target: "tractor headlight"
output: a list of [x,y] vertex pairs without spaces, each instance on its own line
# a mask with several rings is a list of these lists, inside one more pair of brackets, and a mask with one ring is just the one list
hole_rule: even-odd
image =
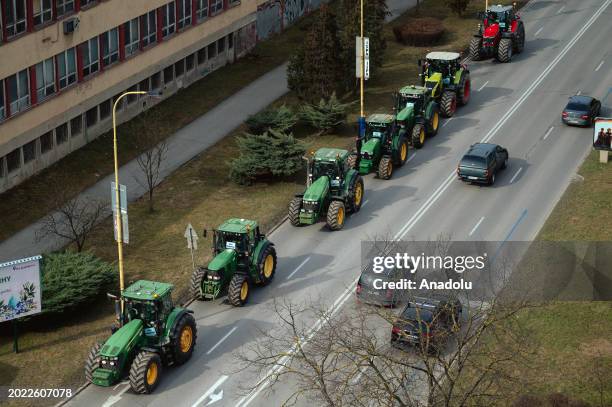
[[217,281],[220,280],[220,276],[216,274],[213,275],[209,274],[208,277],[209,280]]
[[317,210],[318,202],[319,201],[304,201],[303,204],[303,209],[308,212],[313,212]]
[[367,152],[363,152],[362,156],[363,156],[364,159],[369,159],[370,157],[369,153]]

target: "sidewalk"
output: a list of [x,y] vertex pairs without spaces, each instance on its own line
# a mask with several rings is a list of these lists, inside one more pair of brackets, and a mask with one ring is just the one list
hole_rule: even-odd
[[[216,107],[176,133],[167,140],[167,157],[160,170],[160,182],[182,165],[186,163],[241,125],[249,116],[260,111],[288,92],[286,76],[286,63],[259,78],[243,89],[228,98]],[[50,236],[37,242],[36,233],[41,227],[42,223],[40,220],[0,243],[0,262],[8,261],[60,249],[67,244],[66,240]],[[133,202],[146,193],[142,186],[147,184],[135,158],[120,168],[120,183],[126,185],[128,193],[128,201]],[[111,174],[80,194],[82,198],[103,200],[110,203],[110,186],[115,177]],[[416,0],[388,0],[387,4],[391,15],[386,18],[388,23],[416,4]]]

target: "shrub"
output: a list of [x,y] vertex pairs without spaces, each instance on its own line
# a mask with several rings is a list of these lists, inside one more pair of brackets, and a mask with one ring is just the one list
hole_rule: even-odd
[[246,134],[242,137],[238,138],[237,142],[241,155],[231,163],[230,178],[238,184],[250,184],[260,178],[273,176],[277,177],[291,175],[302,169],[302,160],[305,150],[304,145],[290,134],[271,129],[260,135]]
[[428,17],[424,18],[419,18],[411,19],[405,24],[401,26],[396,26],[392,28],[397,41],[405,45],[422,46],[433,45],[440,41],[445,29],[441,20],[435,18]]
[[246,125],[248,126],[250,132],[254,134],[262,134],[268,130],[273,129],[281,132],[285,132],[291,129],[298,122],[298,117],[287,106],[283,105],[276,109],[270,108],[250,116],[246,121]]
[[42,299],[42,306],[43,312],[56,314],[69,310],[73,310],[77,307],[88,303],[102,296],[110,286],[116,282],[117,274],[115,267],[87,252],[63,252],[45,255],[41,261]]
[[335,92],[326,100],[322,98],[318,104],[306,104],[300,108],[300,118],[308,125],[322,132],[328,131],[343,123],[345,121],[349,104],[342,104],[337,98]]

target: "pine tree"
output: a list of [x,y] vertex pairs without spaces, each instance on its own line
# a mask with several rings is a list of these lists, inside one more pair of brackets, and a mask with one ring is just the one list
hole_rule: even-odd
[[349,103],[345,104],[341,103],[337,98],[334,92],[329,99],[321,99],[318,104],[306,104],[300,108],[300,118],[308,125],[322,132],[328,131],[343,123],[346,118]]

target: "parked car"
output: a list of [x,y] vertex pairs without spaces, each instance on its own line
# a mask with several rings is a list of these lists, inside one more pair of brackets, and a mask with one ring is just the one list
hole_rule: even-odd
[[391,338],[391,344],[396,347],[403,348],[407,346],[417,346],[428,352],[439,351],[444,345],[451,334],[459,328],[462,311],[462,306],[458,299],[429,297],[416,297],[409,300],[392,327]]
[[494,184],[496,178],[496,174],[507,167],[508,159],[509,155],[507,149],[495,144],[483,143],[472,144],[461,160],[457,168],[457,172],[458,176],[462,181],[474,183],[482,183],[490,185]]
[[595,118],[599,115],[601,107],[601,102],[594,98],[589,96],[580,95],[576,95],[569,98],[568,102],[562,113],[562,122],[568,125],[589,126],[593,124]]
[[409,278],[410,272],[405,269],[386,269],[381,273],[375,273],[371,267],[367,267],[362,273],[357,283],[356,290],[356,296],[359,301],[369,304],[389,307],[393,307],[402,302],[405,297],[407,290],[400,288],[380,288],[383,284],[391,282],[397,284],[403,279]]

